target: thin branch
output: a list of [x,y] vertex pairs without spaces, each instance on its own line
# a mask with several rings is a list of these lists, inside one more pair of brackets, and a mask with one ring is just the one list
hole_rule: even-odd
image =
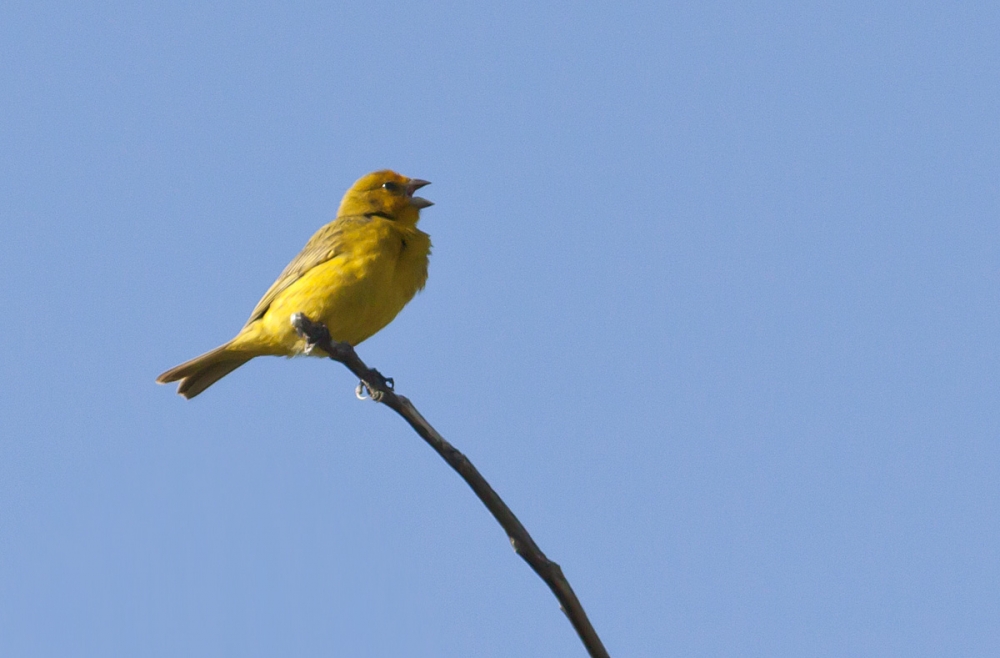
[[592,658],[609,658],[608,654],[559,565],[547,558],[518,519],[468,459],[448,442],[428,423],[407,398],[395,393],[392,380],[384,377],[375,369],[368,368],[350,344],[333,342],[324,324],[314,322],[300,312],[292,317],[292,323],[298,333],[307,340],[310,351],[316,347],[327,353],[330,358],[343,364],[360,380],[358,391],[360,397],[363,388],[374,401],[383,403],[397,413],[461,476],[488,509],[505,531],[515,551],[549,587]]

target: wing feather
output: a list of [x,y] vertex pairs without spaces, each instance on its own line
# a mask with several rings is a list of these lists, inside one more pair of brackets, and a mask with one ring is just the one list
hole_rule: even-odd
[[363,215],[341,217],[319,229],[310,239],[302,250],[285,268],[256,305],[246,323],[247,325],[262,318],[276,297],[313,268],[334,258],[346,250],[345,234],[360,225],[370,222],[371,218]]

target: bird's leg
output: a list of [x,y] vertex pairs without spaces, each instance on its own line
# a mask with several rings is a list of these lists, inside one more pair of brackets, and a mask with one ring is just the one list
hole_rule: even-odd
[[327,328],[322,322],[314,322],[307,316],[303,313],[299,312],[292,315],[290,319],[291,323],[299,335],[306,340],[306,345],[305,350],[306,354],[312,354],[317,346],[329,345],[332,340]]
[[363,363],[349,343],[333,341],[327,328],[322,322],[315,322],[303,313],[295,313],[291,318],[291,323],[298,334],[306,340],[305,352],[310,355],[317,347],[327,353],[331,359],[344,363],[359,377],[360,381],[356,389],[356,396],[363,400],[365,391],[373,401],[381,401],[386,394],[394,389],[394,379],[385,377],[375,369],[370,369]]
[[382,400],[386,392],[394,391],[394,380],[383,376],[377,369],[367,369],[361,378],[355,390],[356,397],[361,400],[369,398],[377,402]]
[[380,401],[384,396],[386,391],[393,391],[394,387],[394,380],[383,376],[377,369],[369,369],[356,388],[356,396],[360,399],[364,399],[364,392],[367,391],[369,397],[376,402]]
[[352,348],[346,343],[333,341],[328,329],[322,322],[315,322],[303,313],[296,313],[291,316],[291,323],[299,335],[306,340],[305,353],[311,355],[317,347],[325,352],[335,360],[344,362]]

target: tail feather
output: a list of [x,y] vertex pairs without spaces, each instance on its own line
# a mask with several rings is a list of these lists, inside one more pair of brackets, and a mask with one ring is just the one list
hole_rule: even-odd
[[188,399],[195,397],[217,381],[254,357],[246,353],[233,350],[226,344],[175,367],[161,374],[156,381],[161,384],[179,381],[178,393]]

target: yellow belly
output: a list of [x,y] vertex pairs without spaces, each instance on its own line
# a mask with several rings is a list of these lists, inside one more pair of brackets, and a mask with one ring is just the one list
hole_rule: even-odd
[[311,269],[275,298],[265,314],[257,321],[247,325],[233,343],[233,348],[265,354],[292,356],[304,352],[305,344],[290,325],[290,317],[299,311],[325,324],[334,340],[357,345],[387,325],[425,284],[430,243],[425,234],[416,231],[419,235],[409,236],[402,247],[397,235],[394,242],[384,237],[349,253],[340,255]]

